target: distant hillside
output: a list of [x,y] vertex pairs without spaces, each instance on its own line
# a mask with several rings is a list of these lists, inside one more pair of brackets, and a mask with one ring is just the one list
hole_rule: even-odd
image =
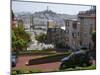
[[[29,12],[21,12],[21,13],[15,13],[16,16],[18,19],[23,19],[23,21],[27,21],[27,20],[31,19],[31,20],[27,22],[27,23],[31,21],[33,21],[34,24],[33,25],[47,25],[47,20],[53,20],[58,26],[64,26],[65,25],[64,19],[77,19],[77,15],[69,15],[69,14],[59,14],[59,13],[54,12],[50,10],[44,10],[44,11],[35,12],[35,13],[29,13]],[[26,25],[30,25],[30,23]],[[30,17],[33,17],[33,18],[30,18]],[[32,20],[32,19],[34,19]]]

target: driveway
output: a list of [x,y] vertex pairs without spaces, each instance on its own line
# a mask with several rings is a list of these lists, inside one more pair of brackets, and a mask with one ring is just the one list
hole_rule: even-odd
[[26,64],[29,60],[30,59],[38,58],[42,56],[38,55],[37,56],[35,55],[31,56],[22,56],[18,57],[18,62],[15,68],[14,66],[14,69],[21,69],[25,68],[30,69],[38,69],[44,71],[42,72],[47,72],[54,71],[58,70],[60,65],[60,62],[53,62],[40,64],[33,65],[27,66]]

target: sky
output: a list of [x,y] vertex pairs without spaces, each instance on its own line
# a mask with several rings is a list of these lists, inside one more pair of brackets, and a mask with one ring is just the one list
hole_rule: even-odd
[[90,9],[91,7],[92,6],[84,5],[78,5],[64,4],[58,4],[44,3],[31,2],[19,1],[12,1],[12,9],[14,13],[24,12],[28,12],[32,13],[40,11],[43,11],[47,9],[48,6],[48,9],[53,11],[57,13],[64,14],[76,15],[80,12],[78,11],[85,11]]

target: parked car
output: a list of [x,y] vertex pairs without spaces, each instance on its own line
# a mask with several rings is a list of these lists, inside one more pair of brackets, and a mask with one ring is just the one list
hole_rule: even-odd
[[12,55],[11,59],[12,65],[12,67],[15,67],[17,62],[17,58],[16,55]]
[[90,61],[90,57],[88,56],[87,51],[85,51],[79,50],[81,51],[74,52],[69,55],[69,56],[62,59],[61,60],[60,69],[73,68],[75,68],[77,66],[83,67],[84,66],[89,66],[93,63],[89,62]]

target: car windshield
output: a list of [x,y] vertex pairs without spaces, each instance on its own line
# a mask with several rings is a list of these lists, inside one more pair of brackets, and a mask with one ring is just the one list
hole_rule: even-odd
[[83,53],[84,55],[85,51],[81,51],[83,50],[75,52],[75,54],[82,54]]
[[64,57],[61,61],[63,61],[67,60],[74,55],[73,54],[72,52],[68,57]]

